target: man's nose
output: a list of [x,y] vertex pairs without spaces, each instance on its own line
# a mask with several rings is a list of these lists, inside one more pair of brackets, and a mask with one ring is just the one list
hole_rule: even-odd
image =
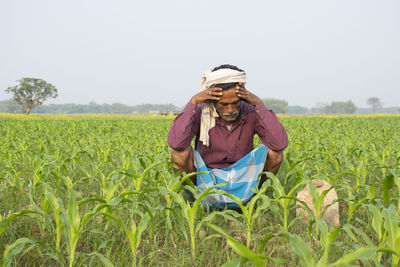
[[233,112],[233,106],[234,105],[230,104],[226,106],[226,110],[228,114],[229,113]]

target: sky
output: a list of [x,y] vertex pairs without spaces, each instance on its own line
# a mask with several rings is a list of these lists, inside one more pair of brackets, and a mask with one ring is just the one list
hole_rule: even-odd
[[204,1],[178,0],[161,1],[43,0],[0,0],[0,100],[12,98],[4,91],[7,87],[17,85],[17,80],[23,77],[41,78],[57,87],[59,96],[45,103],[115,103],[131,105],[150,103],[183,106],[200,90],[200,79],[203,72],[222,64],[231,64],[245,70],[247,75],[246,89],[261,98],[285,99],[291,105],[310,107],[331,102],[352,100],[358,107],[366,107],[368,97],[378,97],[385,106],[400,106],[400,0],[326,0],[240,1],[234,0]]

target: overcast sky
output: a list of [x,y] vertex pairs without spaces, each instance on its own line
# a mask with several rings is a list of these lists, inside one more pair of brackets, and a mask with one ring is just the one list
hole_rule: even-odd
[[246,88],[261,98],[275,98],[287,100],[290,105],[314,106],[318,103],[352,100],[357,106],[367,106],[366,99],[373,96],[379,97],[385,106],[400,106],[400,0],[342,0],[242,1],[226,0],[210,1],[163,1],[35,0],[0,0],[0,101],[12,97],[3,91],[22,77],[42,78],[56,86],[59,91],[59,97],[46,103],[113,103],[118,102],[130,105],[147,103],[185,105],[193,95],[199,91],[200,78],[203,72],[218,65],[227,63],[236,65],[246,71],[248,80]]

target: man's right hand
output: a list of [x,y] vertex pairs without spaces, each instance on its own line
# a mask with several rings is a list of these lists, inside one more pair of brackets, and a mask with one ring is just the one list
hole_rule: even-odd
[[208,100],[213,100],[218,101],[222,95],[223,94],[223,90],[221,88],[212,86],[211,87],[199,93],[192,97],[191,102],[192,103],[195,105],[202,103]]

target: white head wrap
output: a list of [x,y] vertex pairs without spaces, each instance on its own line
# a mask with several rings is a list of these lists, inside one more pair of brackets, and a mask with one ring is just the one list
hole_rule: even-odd
[[[224,83],[238,83],[240,82],[244,84],[246,83],[246,76],[245,72],[229,69],[220,69],[213,72],[212,71],[208,71],[204,73],[201,79],[200,87],[201,91],[206,90],[215,84]],[[215,118],[219,117],[215,107],[212,101],[208,101],[202,104],[202,109],[200,129],[200,140],[205,146],[209,146],[209,130],[215,126]]]

